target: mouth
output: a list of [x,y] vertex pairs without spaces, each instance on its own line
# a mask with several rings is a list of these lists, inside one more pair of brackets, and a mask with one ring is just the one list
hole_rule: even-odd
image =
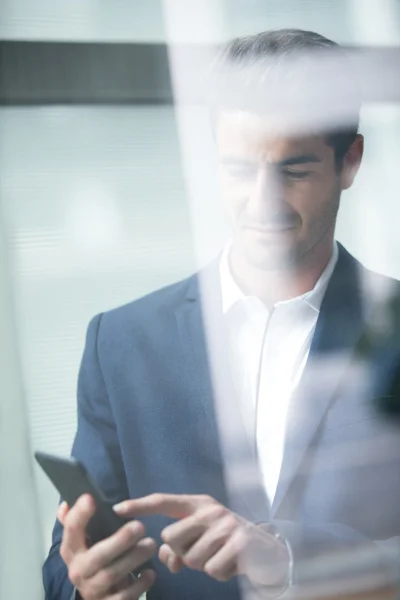
[[277,233],[284,233],[292,230],[297,228],[299,224],[291,222],[292,223],[284,222],[274,222],[276,223],[271,223],[260,226],[251,226],[246,228],[254,232],[265,235]]

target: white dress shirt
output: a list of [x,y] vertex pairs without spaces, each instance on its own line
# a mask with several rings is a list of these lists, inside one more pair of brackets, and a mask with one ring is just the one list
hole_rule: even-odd
[[[330,261],[313,289],[298,297],[276,303],[270,312],[257,297],[244,295],[233,278],[229,266],[229,245],[223,251],[220,262],[220,276],[222,295],[222,306],[232,351],[233,371],[236,375],[240,391],[244,421],[254,423],[254,431],[249,433],[255,440],[261,472],[268,497],[272,506],[278,482],[283,458],[287,412],[292,394],[300,380],[308,357],[323,297],[338,258],[338,248],[335,242]],[[249,414],[254,415],[254,419],[248,419]]]

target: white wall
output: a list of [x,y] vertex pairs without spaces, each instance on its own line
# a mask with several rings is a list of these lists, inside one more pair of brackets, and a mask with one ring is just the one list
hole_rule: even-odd
[[[25,390],[28,407],[33,448],[64,454],[69,453],[75,426],[75,397],[77,373],[88,321],[96,313],[121,304],[186,275],[194,269],[189,216],[185,201],[184,185],[179,158],[179,151],[172,107],[139,107],[135,108],[51,108],[1,109],[0,114],[0,162],[2,169],[0,192],[14,266],[15,304]],[[46,544],[54,518],[57,495],[43,474],[35,467],[39,488],[39,502]]]
[[162,13],[162,0],[115,0],[111,3],[107,0],[60,0],[55,2],[51,0],[2,0],[0,8],[0,39],[72,41],[126,41],[159,42],[165,38]]
[[33,467],[30,457],[31,445],[30,426],[26,408],[19,356],[19,346],[16,333],[11,276],[12,263],[3,226],[4,222],[0,219],[0,379],[1,383],[0,422],[0,588],[0,598],[22,599],[27,597],[27,592],[32,600],[43,598],[40,569],[42,557],[41,536],[41,524],[38,520],[38,500],[34,483]]
[[[365,43],[399,43],[398,20],[399,0],[144,0],[57,0],[2,0],[0,7],[0,39],[87,41],[188,42],[218,42],[229,37],[253,33],[266,29],[284,27],[297,27],[316,30],[341,42],[358,41]],[[393,13],[397,13],[397,18],[393,18]]]

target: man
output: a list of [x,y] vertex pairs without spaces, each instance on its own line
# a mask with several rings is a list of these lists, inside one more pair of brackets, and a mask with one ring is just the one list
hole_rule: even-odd
[[[78,386],[78,428],[72,454],[83,462],[108,497],[121,515],[138,518],[111,537],[88,549],[84,529],[95,508],[90,497],[84,495],[72,509],[61,504],[44,575],[48,600],[68,600],[75,591],[85,600],[138,598],[146,589],[150,600],[217,598],[231,600],[246,594],[271,598],[294,586],[318,580],[332,585],[351,573],[360,575],[358,557],[375,582],[389,582],[390,554],[400,530],[399,480],[400,440],[396,427],[375,411],[374,399],[394,397],[393,383],[399,356],[397,310],[380,292],[388,289],[391,300],[398,297],[397,282],[369,273],[333,239],[341,193],[352,185],[362,159],[364,139],[358,133],[358,106],[350,109],[345,126],[319,118],[325,109],[328,118],[344,94],[348,106],[348,79],[334,76],[308,60],[309,56],[343,57],[337,45],[316,33],[284,29],[232,41],[221,54],[219,84],[212,111],[225,202],[232,229],[232,240],[219,259],[189,279],[95,318],[89,326]],[[151,557],[153,568],[135,579],[128,575]],[[292,66],[298,55],[306,60]],[[231,70],[221,75],[221,65]]]

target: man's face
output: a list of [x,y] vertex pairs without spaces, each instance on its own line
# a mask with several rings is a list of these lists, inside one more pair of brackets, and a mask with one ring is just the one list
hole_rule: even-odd
[[342,174],[336,170],[334,152],[322,136],[298,137],[274,137],[268,130],[268,124],[263,117],[247,113],[225,112],[220,115],[216,134],[220,165],[220,176],[225,205],[232,227],[234,248],[247,263],[264,270],[277,269],[297,264],[314,248],[332,238],[343,184]]

